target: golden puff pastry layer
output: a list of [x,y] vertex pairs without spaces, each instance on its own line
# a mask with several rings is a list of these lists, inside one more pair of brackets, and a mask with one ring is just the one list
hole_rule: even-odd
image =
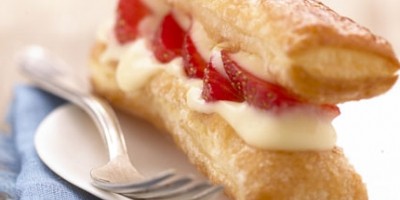
[[367,29],[357,24],[350,19],[339,15],[318,1],[310,0],[176,0],[166,0],[174,6],[188,13],[195,19],[201,22],[211,38],[230,50],[234,51],[239,49],[261,57],[265,63],[263,73],[258,75],[270,81],[281,85],[300,97],[312,103],[334,104],[376,96],[388,90],[397,79],[396,72],[399,68],[399,63],[389,43],[382,38],[373,34]]

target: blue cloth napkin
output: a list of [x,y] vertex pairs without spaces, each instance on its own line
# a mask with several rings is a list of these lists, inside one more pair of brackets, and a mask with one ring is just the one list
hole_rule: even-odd
[[7,120],[10,126],[10,133],[0,133],[0,199],[42,200],[65,199],[71,200],[98,199],[86,192],[70,184],[55,174],[41,162],[34,148],[34,136],[37,128],[43,119],[53,110],[57,107],[65,103],[65,101],[41,90],[32,86],[17,86],[14,91],[14,96]]

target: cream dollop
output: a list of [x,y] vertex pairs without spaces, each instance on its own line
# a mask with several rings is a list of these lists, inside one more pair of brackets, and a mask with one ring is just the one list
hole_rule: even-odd
[[117,69],[116,77],[117,83],[121,90],[131,93],[139,89],[152,77],[161,70],[166,70],[167,68],[169,72],[174,74],[177,76],[183,76],[182,63],[182,58],[176,58],[169,62],[170,63],[163,64],[157,61],[152,52],[147,48],[145,39],[138,39],[129,44],[129,45],[125,52],[121,55]]

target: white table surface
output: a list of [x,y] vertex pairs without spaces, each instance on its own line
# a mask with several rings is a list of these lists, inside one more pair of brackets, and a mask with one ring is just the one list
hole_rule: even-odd
[[9,0],[0,0],[0,78],[1,82],[0,87],[0,114],[2,121],[7,110],[7,107],[10,101],[12,89],[15,85],[23,81],[23,77],[18,73],[15,64],[15,54],[26,45],[37,44],[45,46],[65,58],[70,65],[76,69],[85,67],[90,47],[92,44],[98,25],[112,14],[114,9],[115,0]]

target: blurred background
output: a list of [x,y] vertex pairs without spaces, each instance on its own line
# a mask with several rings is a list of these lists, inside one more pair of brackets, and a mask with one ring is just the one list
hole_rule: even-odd
[[15,63],[15,54],[24,47],[31,44],[43,45],[61,56],[74,68],[79,69],[85,68],[90,48],[93,43],[97,28],[101,22],[110,17],[113,13],[116,0],[11,0],[0,0],[0,104],[0,116],[2,121],[6,114],[8,105],[11,100],[13,87],[24,81],[24,78],[18,73]]
[[[17,72],[14,59],[16,52],[25,46],[31,44],[38,44],[46,46],[51,50],[65,58],[70,65],[78,70],[86,67],[88,53],[94,39],[97,27],[114,12],[114,6],[117,0],[4,0],[0,0],[0,115],[1,119],[3,119],[10,101],[12,89],[15,85],[24,81],[22,77]],[[349,17],[389,40],[398,54],[400,53],[400,25],[398,21],[400,18],[400,1],[396,0],[323,0],[323,2],[341,14]]]

